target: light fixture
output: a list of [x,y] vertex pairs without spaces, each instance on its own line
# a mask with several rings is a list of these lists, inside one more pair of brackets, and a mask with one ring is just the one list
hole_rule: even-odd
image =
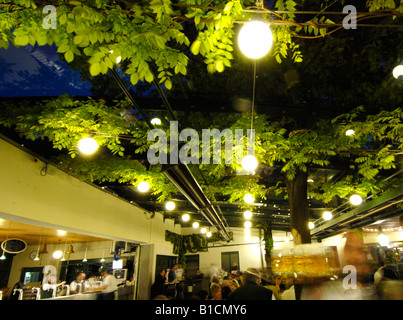
[[353,205],[357,206],[361,204],[363,200],[362,197],[356,194],[352,195],[349,199],[350,203]]
[[244,227],[248,229],[251,228],[252,224],[250,221],[246,221],[244,224]]
[[63,252],[59,249],[60,245],[60,241],[62,240],[59,240],[58,246],[56,251],[54,251],[52,256],[53,256],[54,259],[59,259],[63,256]]
[[383,246],[388,246],[389,244],[389,240],[388,236],[384,233],[383,234],[382,229],[383,228],[379,227],[379,232],[377,236],[377,239],[380,245]]
[[311,230],[315,228],[315,224],[313,222],[309,222],[308,225],[309,229]]
[[61,261],[65,261],[66,259],[65,260],[65,255],[67,247],[67,239],[66,239],[64,247],[63,254]]
[[0,260],[6,260],[6,255],[5,257],[4,249],[3,252],[1,256],[0,255]]
[[307,182],[309,183],[313,183],[315,181],[312,179],[308,179]]
[[201,228],[200,232],[203,234],[205,234],[207,232],[206,228]]
[[139,183],[137,187],[137,189],[141,192],[147,192],[149,190],[150,186],[148,182],[144,181],[143,181]]
[[258,162],[255,156],[251,155],[247,155],[242,159],[241,164],[244,170],[249,171],[247,172],[251,172],[253,171],[257,168]]
[[192,225],[193,228],[196,229],[199,227],[199,223],[198,222],[194,222]]
[[352,129],[348,129],[345,134],[347,136],[353,136],[355,133],[356,132]]
[[327,221],[331,220],[333,216],[331,212],[325,211],[327,212],[324,212],[322,216],[324,220],[328,220]]
[[95,139],[87,137],[80,140],[78,144],[78,148],[81,153],[88,155],[92,154],[97,150],[99,146]]
[[399,65],[395,67],[393,71],[393,76],[397,79],[401,76],[403,75],[403,65]]
[[62,257],[63,253],[61,250],[56,250],[53,254],[53,258],[56,259],[60,259]]
[[262,57],[268,53],[272,45],[273,40],[273,36],[271,31],[269,25],[261,21],[252,21],[245,24],[241,29],[238,38],[238,43],[241,51],[248,57],[253,59],[257,59]]
[[251,211],[247,210],[248,211],[245,211],[243,215],[245,219],[251,219],[252,215],[253,215]]
[[212,234],[209,230],[206,234],[206,237],[210,238],[212,235]]
[[86,246],[84,260],[83,258],[82,262],[87,262],[87,252],[88,246],[88,242],[87,240]]
[[244,200],[247,204],[250,204],[254,202],[255,200],[252,194],[248,193],[246,195],[245,193]]
[[102,251],[102,257],[100,261],[101,262],[105,262],[104,255],[104,248]]
[[151,119],[150,123],[153,125],[161,125],[161,120],[158,118],[154,118],[152,119]]
[[165,206],[167,210],[172,211],[175,207],[175,203],[171,201],[168,201]]
[[182,221],[186,222],[190,220],[190,218],[189,214],[184,214],[184,216],[183,214],[181,218],[182,220]]

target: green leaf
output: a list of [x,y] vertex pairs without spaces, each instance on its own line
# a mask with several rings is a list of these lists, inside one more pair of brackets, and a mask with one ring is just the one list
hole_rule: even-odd
[[65,54],[66,55],[64,55],[67,62],[69,63],[73,61],[74,59],[74,54],[72,50],[68,50]]
[[194,55],[198,55],[199,53],[201,42],[200,40],[195,40],[197,41],[194,41],[190,49],[191,51]]
[[224,66],[222,60],[218,60],[217,62],[216,60],[215,67],[218,72],[223,72],[224,70]]
[[165,82],[165,86],[168,90],[172,89],[172,82],[170,80],[166,80]]
[[90,66],[90,74],[93,76],[97,76],[101,71],[101,67],[99,63],[95,63]]

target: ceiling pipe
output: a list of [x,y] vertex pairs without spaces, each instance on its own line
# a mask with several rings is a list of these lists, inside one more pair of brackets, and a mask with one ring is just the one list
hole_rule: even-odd
[[223,221],[216,211],[215,209],[203,192],[201,188],[187,166],[184,164],[179,164],[168,168],[162,172],[178,189],[188,200],[205,218],[212,226],[215,226],[227,242],[231,241],[231,237]]

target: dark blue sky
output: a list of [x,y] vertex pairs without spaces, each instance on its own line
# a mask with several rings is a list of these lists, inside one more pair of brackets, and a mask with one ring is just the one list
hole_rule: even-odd
[[90,96],[91,83],[82,81],[78,71],[73,71],[64,60],[60,62],[57,50],[54,46],[33,47],[29,45],[23,47],[17,48],[10,43],[9,49],[0,48],[0,97],[46,96],[58,96],[66,93],[70,95],[85,96]]

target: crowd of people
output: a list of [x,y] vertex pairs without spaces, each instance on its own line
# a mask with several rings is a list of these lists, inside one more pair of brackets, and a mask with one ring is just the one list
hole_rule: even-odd
[[[321,300],[368,300],[391,299],[403,300],[403,284],[396,272],[387,265],[370,263],[369,256],[360,233],[356,231],[346,231],[342,239],[341,266],[343,272],[339,277],[335,276],[327,280],[320,280],[312,284],[298,282],[293,276],[275,275],[263,273],[253,267],[241,272],[231,270],[224,275],[224,271],[212,263],[209,273],[210,285],[208,289],[204,288],[187,296],[188,299],[212,300]],[[178,285],[174,296],[167,296],[164,291],[164,286],[167,282],[162,274],[159,283],[159,289],[153,292],[151,299],[184,299],[184,284]]]

